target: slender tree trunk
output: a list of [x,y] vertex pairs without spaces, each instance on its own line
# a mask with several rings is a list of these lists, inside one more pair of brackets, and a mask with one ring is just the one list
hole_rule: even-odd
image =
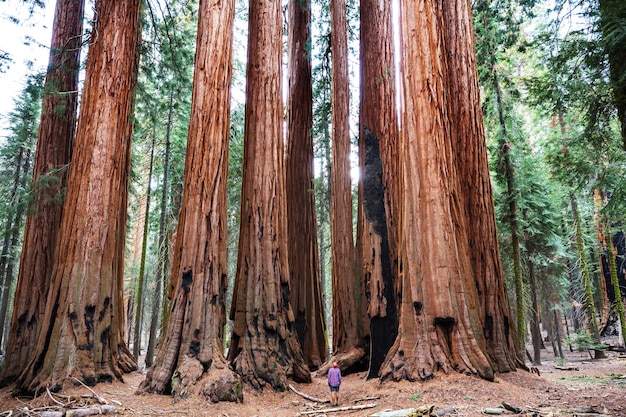
[[[159,312],[164,310],[167,305],[167,299],[166,294],[163,294],[163,288],[167,289],[166,281],[168,269],[169,249],[167,237],[167,203],[169,187],[169,164],[171,144],[171,128],[173,121],[173,116],[174,108],[173,104],[174,96],[174,88],[170,92],[170,97],[166,130],[163,174],[161,200],[160,201],[160,213],[157,258],[157,269],[155,279],[155,289],[152,306],[151,320],[149,337],[149,341],[146,353],[146,367],[152,367],[157,338],[157,329],[159,321]],[[167,314],[161,314],[161,335],[165,332]]]
[[225,321],[225,296],[227,273],[226,235],[228,147],[230,120],[230,86],[232,74],[231,57],[233,34],[234,0],[216,2],[200,0],[191,114],[185,163],[185,180],[183,197],[176,238],[170,283],[171,302],[166,330],[158,349],[156,360],[139,388],[139,392],[173,393],[177,398],[196,392],[211,401],[242,401],[239,379],[228,369],[223,352],[223,333]]
[[370,358],[368,378],[376,377],[389,349],[396,339],[398,323],[396,297],[398,266],[397,244],[398,194],[400,182],[397,113],[395,99],[395,69],[393,45],[391,2],[387,0],[380,2],[369,0],[361,0],[360,65],[361,73],[359,151],[360,169],[363,174],[359,183],[359,210],[358,233],[362,280],[369,303],[368,309],[370,322]]
[[478,297],[473,277],[467,228],[460,204],[463,200],[452,144],[447,78],[449,69],[445,60],[445,39],[444,14],[439,3],[421,0],[414,0],[401,3],[402,72],[403,80],[403,132],[402,167],[404,179],[402,189],[400,241],[402,287],[399,334],[381,369],[381,378],[416,380],[431,379],[436,371],[471,373],[492,381],[494,373],[486,353],[486,345],[478,312]]
[[42,105],[41,118],[33,174],[33,181],[36,191],[34,212],[27,218],[13,311],[4,365],[0,375],[2,381],[15,378],[22,370],[25,363],[31,357],[36,346],[36,340],[42,324],[53,263],[54,250],[62,213],[62,203],[75,128],[78,91],[78,75],[81,38],[83,26],[84,0],[57,0],[52,31],[51,49]]
[[503,373],[524,365],[519,348],[500,259],[492,189],[480,100],[474,40],[470,1],[450,1],[443,3],[446,33],[446,54],[449,70],[450,108],[457,167],[465,201],[462,205],[467,222],[472,268],[479,297],[480,316],[489,357],[495,370]]
[[556,345],[559,350],[555,350],[554,354],[560,358],[564,358],[562,347],[561,322],[561,314],[557,310],[553,310],[553,319],[555,331],[556,341]]
[[539,312],[538,293],[536,279],[535,268],[533,260],[533,249],[531,243],[527,242],[528,260],[528,274],[531,299],[530,327],[533,349],[533,365],[541,365],[541,354],[542,342],[540,328]]
[[75,377],[89,385],[122,378],[122,374],[136,369],[136,364],[124,341],[123,269],[127,197],[130,163],[131,119],[132,95],[136,62],[135,55],[139,31],[138,18],[140,1],[136,0],[110,2],[101,0],[96,2],[95,9],[98,17],[93,32],[99,35],[91,41],[87,64],[85,85],[65,201],[49,292],[36,349],[16,383],[17,391],[36,392],[47,386],[59,390],[68,378]]
[[18,163],[15,174],[13,187],[10,200],[13,204],[13,208],[9,214],[5,228],[4,240],[0,270],[0,279],[3,283],[2,288],[2,296],[0,306],[0,351],[3,345],[5,326],[9,303],[14,277],[14,270],[16,251],[21,230],[24,213],[24,203],[18,195],[18,188],[25,188],[24,179],[30,171],[30,152],[20,147],[17,160]]
[[141,346],[142,322],[144,307],[144,295],[145,269],[148,241],[151,193],[151,187],[156,136],[154,134],[152,139],[149,162],[148,175],[146,190],[145,209],[143,224],[142,244],[139,275],[137,279],[137,289],[135,295],[135,305],[133,351],[134,358],[138,361],[141,351]]
[[507,185],[506,193],[508,202],[509,210],[507,215],[511,236],[511,240],[516,300],[516,320],[518,340],[519,346],[521,350],[525,350],[526,340],[526,327],[524,314],[523,279],[521,269],[519,230],[519,222],[517,210],[517,204],[518,192],[515,183],[515,173],[511,157],[511,151],[512,144],[509,140],[504,113],[504,108],[498,73],[494,65],[493,76],[494,89],[496,93],[497,103],[497,108],[501,132],[500,145],[500,162]]
[[[620,322],[621,330],[621,334],[626,336],[626,320],[621,292],[619,284],[619,278],[616,263],[616,257],[618,253],[617,249],[611,238],[609,247],[607,247],[607,257],[609,261],[611,282],[612,284],[615,296],[615,312]],[[608,225],[606,228],[609,236],[612,236],[611,229]]]
[[289,5],[289,69],[289,90],[287,110],[287,141],[286,164],[287,210],[289,245],[289,265],[292,291],[290,298],[295,315],[296,330],[305,360],[311,370],[317,369],[326,360],[327,354],[324,314],[320,281],[319,256],[317,241],[317,225],[316,221],[313,176],[313,139],[311,131],[313,124],[311,58],[310,44],[311,6],[310,1],[293,0]]
[[347,43],[346,0],[330,0],[332,66],[332,157],[331,180],[331,231],[333,307],[332,330],[332,358],[321,371],[325,372],[332,361],[337,361],[344,373],[351,368],[359,369],[364,366],[365,353],[362,341],[358,331],[360,314],[357,308],[361,293],[356,269],[352,219],[352,193],[350,169],[349,94],[348,51]]
[[[591,285],[591,280],[585,252],[581,221],[579,212],[577,200],[574,194],[570,194],[570,200],[574,222],[576,240],[575,241],[575,247],[579,260],[582,278],[583,289],[585,293],[583,303],[591,336],[594,342],[600,344],[600,335],[596,310],[594,304],[593,292]],[[601,350],[594,350],[594,358],[599,359],[604,357],[604,352]]]
[[[11,252],[8,256],[6,270],[4,280],[4,290],[2,294],[2,299],[0,307],[0,347],[3,347],[4,336],[7,314],[9,306],[9,299],[12,292],[14,280],[14,274],[16,259],[16,251],[18,246],[22,228],[22,224],[24,217],[24,202],[20,201],[17,207],[13,223],[11,229],[11,240],[10,244]],[[31,170],[28,168],[27,172]]]
[[610,275],[610,271],[605,272],[602,257],[604,251],[608,248],[607,241],[607,236],[605,224],[601,210],[605,202],[603,194],[599,188],[594,188],[594,220],[597,240],[599,245],[599,253],[596,255],[593,245],[590,249],[591,260],[597,262],[599,267],[597,270],[595,267],[593,272],[594,286],[597,288],[594,300],[595,300],[596,309],[600,312],[599,328],[603,329],[608,322],[611,308],[610,302],[608,297],[606,277]]
[[249,29],[244,137],[244,151],[239,243],[237,266],[230,317],[234,321],[229,356],[233,369],[257,390],[267,384],[278,390],[287,390],[287,377],[291,376],[298,381],[310,381],[309,371],[305,363],[295,330],[295,319],[290,302],[290,283],[286,210],[286,185],[283,146],[283,109],[281,91],[282,22],[280,0],[265,1],[251,0],[249,8]]

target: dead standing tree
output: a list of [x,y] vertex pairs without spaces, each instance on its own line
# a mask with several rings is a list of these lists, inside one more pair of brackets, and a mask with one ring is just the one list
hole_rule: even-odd
[[[225,321],[225,297],[227,270],[227,220],[227,177],[230,99],[230,87],[232,75],[231,55],[233,38],[234,0],[213,1],[201,0],[199,6],[199,15],[191,114],[186,155],[183,197],[174,249],[169,293],[171,302],[166,329],[155,360],[138,392],[172,393],[179,397],[195,392],[205,396],[211,401],[242,401],[241,381],[228,367],[223,352],[223,332]],[[180,381],[173,385],[172,380],[176,372]]]

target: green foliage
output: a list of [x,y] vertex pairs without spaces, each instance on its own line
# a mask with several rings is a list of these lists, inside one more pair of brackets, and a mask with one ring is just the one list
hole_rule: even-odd
[[585,329],[580,328],[577,333],[568,336],[565,341],[577,349],[581,351],[588,351],[592,359],[593,357],[590,352],[597,350],[602,350],[606,349],[606,346],[600,343],[594,341],[592,335],[585,330]]

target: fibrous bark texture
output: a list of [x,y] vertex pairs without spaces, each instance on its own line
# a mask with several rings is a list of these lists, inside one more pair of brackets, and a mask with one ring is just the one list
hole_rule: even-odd
[[289,67],[289,90],[287,110],[287,127],[288,131],[286,161],[287,212],[289,241],[289,266],[291,281],[291,301],[295,316],[296,330],[305,361],[311,370],[318,369],[327,357],[326,334],[320,277],[313,177],[313,138],[311,132],[313,121],[311,59],[310,44],[311,6],[310,1],[293,0],[289,5]]
[[230,86],[232,73],[231,58],[233,35],[234,1],[228,0],[213,2],[202,0],[199,6],[199,15],[191,114],[188,136],[183,197],[173,253],[172,272],[170,283],[171,300],[167,326],[154,363],[138,392],[172,393],[178,397],[198,392],[212,401],[242,401],[241,380],[228,369],[223,352],[223,330],[225,322],[225,293],[227,282],[227,173],[229,130]]
[[401,19],[403,90],[403,134],[402,167],[404,178],[402,189],[402,227],[400,231],[401,276],[402,288],[398,337],[381,368],[381,377],[394,379],[425,380],[433,377],[436,371],[456,371],[493,379],[493,370],[485,353],[485,341],[478,313],[478,299],[473,278],[466,222],[462,206],[464,202],[454,158],[452,142],[448,93],[445,30],[441,3],[428,0],[414,0],[401,3]]
[[461,189],[464,200],[461,205],[467,225],[472,271],[479,298],[479,317],[482,324],[487,351],[494,370],[504,372],[513,370],[519,365],[523,365],[511,314],[500,258],[496,227],[494,204],[488,164],[488,156],[481,110],[470,2],[466,0],[443,2],[445,25],[445,41],[448,72],[449,104],[453,146],[455,151]]
[[33,186],[35,197],[32,213],[27,218],[10,330],[0,380],[4,382],[12,381],[23,369],[24,364],[30,359],[36,346],[37,336],[41,327],[49,286],[55,246],[61,219],[63,198],[65,189],[72,142],[74,137],[78,96],[77,89],[80,47],[83,24],[84,0],[59,0],[56,4],[48,69],[46,78],[33,175]]
[[290,293],[285,185],[285,168],[283,151],[281,81],[282,31],[281,5],[279,0],[262,1],[251,0],[249,10],[249,33],[244,141],[243,176],[238,257],[230,319],[234,319],[229,357],[235,371],[254,387],[259,389],[268,384],[276,390],[286,390],[288,375],[299,381],[310,381],[310,375],[303,358],[294,327],[295,318],[289,301]]
[[352,196],[350,168],[349,96],[348,60],[346,10],[345,0],[332,0],[330,4],[331,10],[332,88],[331,96],[332,108],[332,158],[331,181],[331,229],[333,306],[332,310],[332,336],[333,358],[320,371],[325,372],[332,361],[337,361],[344,372],[355,365],[359,368],[365,358],[362,334],[364,326],[359,309],[362,293],[355,262],[355,250],[352,223]]
[[122,378],[123,373],[136,369],[136,364],[124,341],[123,269],[127,197],[130,162],[130,144],[132,128],[130,115],[135,67],[135,55],[138,33],[139,0],[115,1],[97,1],[95,7],[98,18],[92,33],[98,33],[90,45],[83,98],[69,174],[67,190],[47,301],[36,349],[17,381],[18,391],[37,392],[47,385],[57,390],[70,377],[75,377],[89,385]]
[[391,2],[387,0],[381,1],[361,0],[361,42],[360,46],[361,94],[359,144],[359,157],[362,176],[359,185],[359,213],[358,246],[360,250],[360,272],[368,302],[370,325],[369,377],[376,377],[389,349],[395,340],[398,326],[396,291],[398,266],[396,221],[398,214],[397,194],[399,185],[398,142],[397,144],[398,128],[395,100],[395,87],[391,9]]

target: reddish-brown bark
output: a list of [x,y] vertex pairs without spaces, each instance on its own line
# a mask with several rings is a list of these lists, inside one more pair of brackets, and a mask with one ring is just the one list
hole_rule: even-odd
[[375,377],[389,349],[396,339],[398,322],[395,291],[398,264],[397,260],[396,221],[398,214],[397,195],[400,177],[398,159],[398,128],[395,98],[395,67],[394,63],[391,10],[391,2],[387,0],[381,1],[361,0],[361,44],[360,49],[361,89],[359,147],[360,170],[359,197],[358,246],[360,250],[360,271],[367,295],[370,324],[370,362],[369,377]]
[[288,44],[289,60],[289,91],[287,109],[287,138],[286,167],[287,209],[289,244],[289,266],[291,281],[291,301],[295,316],[295,325],[305,361],[311,370],[317,369],[327,358],[326,336],[320,276],[313,178],[313,138],[311,132],[313,121],[312,96],[311,55],[310,49],[311,39],[310,29],[311,19],[310,1],[294,0],[289,5],[289,40]]
[[248,48],[242,194],[237,268],[230,316],[234,322],[230,348],[228,357],[235,371],[257,389],[268,384],[277,390],[286,390],[288,375],[299,381],[310,381],[310,374],[304,361],[294,328],[294,315],[289,301],[290,293],[283,140],[283,109],[281,93],[282,23],[280,0],[265,1],[251,0],[249,10],[249,39]]
[[452,147],[447,76],[445,29],[441,3],[428,0],[412,0],[401,3],[401,15],[403,102],[402,168],[404,176],[402,188],[402,227],[399,231],[402,288],[398,337],[390,351],[380,373],[383,378],[417,380],[428,380],[438,371],[476,374],[486,379],[493,379],[493,372],[484,349],[485,343],[478,311],[478,299],[473,277],[467,231],[462,205],[463,199]]
[[[331,25],[332,71],[332,158],[331,181],[331,227],[333,308],[332,315],[332,343],[334,360],[338,361],[340,366],[344,371],[364,359],[364,347],[359,330],[365,327],[358,309],[362,294],[355,262],[356,258],[352,222],[352,191],[350,161],[349,102],[348,54],[347,41],[346,5],[345,0],[332,0],[330,4]],[[327,370],[327,365],[322,370]]]
[[48,69],[46,78],[33,175],[33,185],[35,193],[33,212],[27,218],[12,316],[3,367],[0,374],[0,381],[11,381],[22,371],[25,363],[31,358],[42,323],[53,264],[53,259],[62,211],[62,204],[75,129],[78,90],[78,74],[81,38],[83,26],[84,0],[59,0],[56,4]]
[[[215,2],[202,0],[200,4],[191,114],[188,136],[183,197],[173,253],[172,274],[170,281],[171,300],[167,326],[155,360],[139,390],[145,392],[172,393],[179,397],[193,392],[200,393],[212,401],[241,401],[241,390],[237,390],[238,378],[228,369],[223,352],[223,330],[225,322],[225,296],[227,273],[227,220],[227,173],[229,133],[230,87],[232,73],[231,56],[233,36],[234,0]],[[179,375],[180,383],[172,387],[172,379],[175,372]]]
[[461,203],[462,214],[467,223],[472,272],[478,293],[480,310],[479,314],[483,329],[487,352],[494,370],[501,372],[514,370],[518,364],[523,364],[518,347],[516,334],[509,304],[499,253],[493,198],[488,161],[488,155],[481,111],[470,1],[466,0],[443,2],[443,14],[445,21],[445,44],[448,72],[449,104],[452,145],[454,149],[463,199]]
[[92,33],[97,34],[90,45],[84,91],[69,175],[67,190],[47,301],[36,349],[16,383],[19,391],[36,392],[48,386],[58,390],[69,377],[75,377],[89,385],[122,377],[123,373],[136,369],[136,364],[124,341],[123,269],[127,197],[130,162],[131,107],[138,33],[139,0],[109,1],[96,1],[95,9],[98,17]]

